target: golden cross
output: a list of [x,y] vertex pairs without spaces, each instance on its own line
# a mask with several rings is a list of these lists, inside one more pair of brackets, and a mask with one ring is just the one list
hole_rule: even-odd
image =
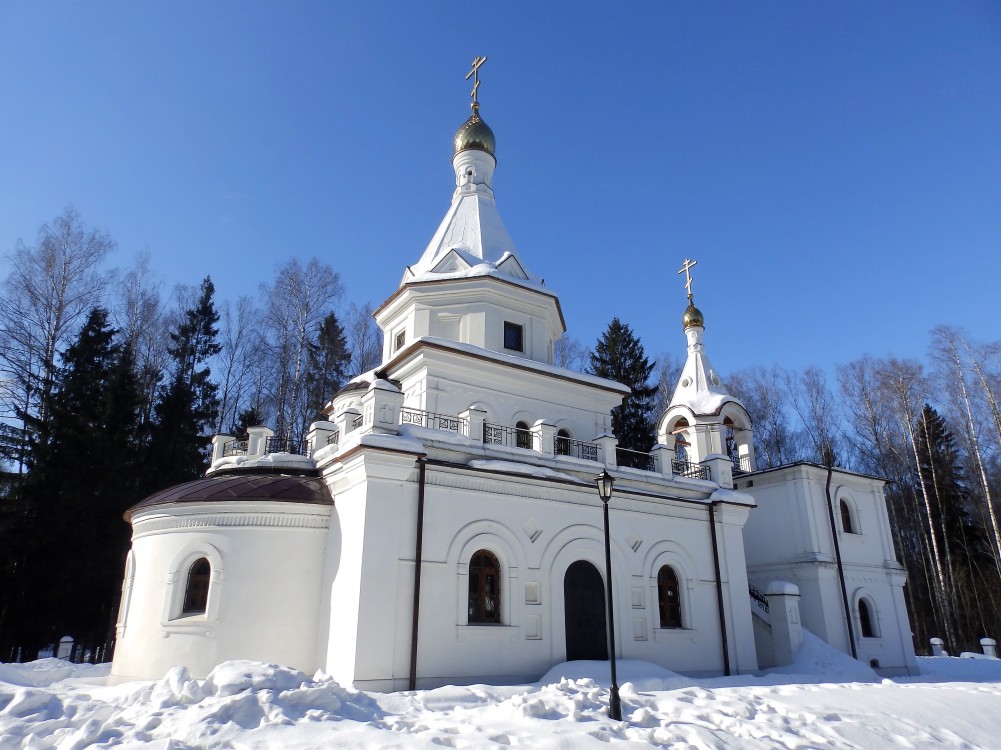
[[480,83],[478,76],[478,70],[487,60],[486,56],[478,57],[474,58],[470,72],[465,76],[465,80],[469,80],[470,76],[474,78],[474,84],[470,95],[473,100],[471,107],[474,112],[478,112],[479,107],[478,98],[478,90]]
[[692,278],[690,273],[690,269],[697,265],[697,262],[686,258],[681,269],[677,272],[680,274],[685,272],[686,280],[686,284],[685,284],[689,300],[693,299],[691,290]]

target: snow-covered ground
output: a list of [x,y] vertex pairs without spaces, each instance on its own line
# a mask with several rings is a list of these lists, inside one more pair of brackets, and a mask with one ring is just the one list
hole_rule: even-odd
[[0,746],[1,750],[54,748],[72,750],[90,747],[187,749],[198,748],[460,748],[516,747],[578,749],[615,747],[714,748],[1001,748],[1001,660],[923,657],[920,677],[887,680],[808,635],[795,664],[759,675],[693,680],[644,662],[624,661],[618,666],[624,722],[607,719],[608,668],[606,662],[573,662],[557,666],[534,685],[502,687],[479,685],[387,694],[359,692],[339,686],[321,673],[310,678],[291,669],[253,662],[229,662],[219,666],[206,680],[193,680],[179,667],[158,681],[106,685],[107,665],[77,666],[49,658],[28,664],[0,664]]

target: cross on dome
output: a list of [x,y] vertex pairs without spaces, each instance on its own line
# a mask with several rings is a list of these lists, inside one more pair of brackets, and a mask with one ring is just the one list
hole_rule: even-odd
[[478,112],[479,107],[478,96],[478,90],[480,83],[478,76],[479,69],[487,60],[487,56],[478,56],[473,59],[471,71],[465,75],[465,80],[469,80],[472,76],[474,80],[473,88],[470,94],[472,101],[471,107],[474,113]]
[[681,269],[678,272],[678,274],[685,273],[686,279],[686,285],[687,295],[690,301],[692,300],[692,293],[691,289],[692,279],[690,272],[690,269],[697,265],[697,261],[686,258]]

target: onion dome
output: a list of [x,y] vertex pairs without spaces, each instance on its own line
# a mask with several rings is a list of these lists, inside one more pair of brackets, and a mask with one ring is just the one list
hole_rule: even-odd
[[490,127],[479,117],[478,112],[474,111],[468,119],[458,130],[454,138],[455,154],[468,150],[478,150],[486,152],[495,158],[495,136]]
[[689,304],[683,315],[683,326],[685,330],[691,327],[704,327],[704,317],[701,311],[695,307],[690,297],[689,300]]

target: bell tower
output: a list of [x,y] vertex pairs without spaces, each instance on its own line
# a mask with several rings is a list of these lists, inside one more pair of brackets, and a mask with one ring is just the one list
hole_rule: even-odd
[[694,305],[691,270],[698,262],[686,258],[678,274],[684,273],[688,304],[682,316],[682,323],[687,342],[687,358],[668,409],[658,422],[658,442],[675,446],[676,459],[699,463],[714,455],[728,456],[733,462],[736,473],[754,470],[753,439],[751,420],[744,406],[727,391],[706,353],[703,339],[705,320],[703,313]]

